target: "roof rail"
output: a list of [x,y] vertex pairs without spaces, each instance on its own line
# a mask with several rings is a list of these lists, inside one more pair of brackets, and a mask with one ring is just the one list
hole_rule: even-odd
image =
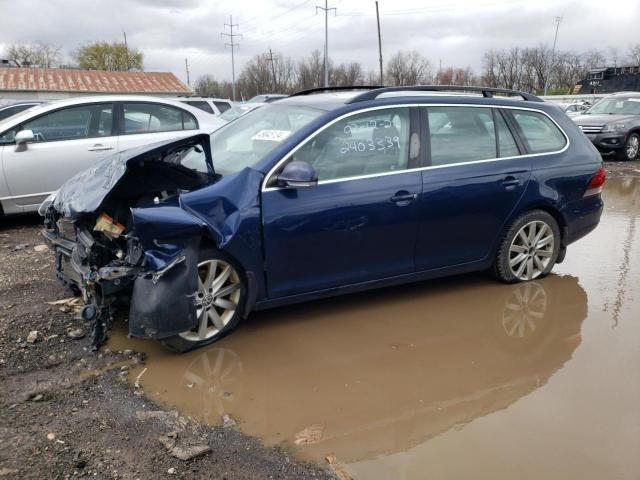
[[384,87],[368,91],[348,100],[346,103],[349,104],[376,99],[379,95],[390,92],[400,92],[429,91],[427,92],[442,91],[480,92],[485,98],[492,98],[494,93],[505,94],[522,97],[526,101],[544,102],[542,99],[534,95],[519,91],[506,89],[496,88],[467,86],[449,85],[420,85],[418,86],[406,86]]
[[308,95],[316,93],[336,91],[342,91],[365,90],[376,90],[385,88],[385,87],[369,85],[362,86],[333,86],[314,88],[309,89],[296,92],[288,96],[291,97]]

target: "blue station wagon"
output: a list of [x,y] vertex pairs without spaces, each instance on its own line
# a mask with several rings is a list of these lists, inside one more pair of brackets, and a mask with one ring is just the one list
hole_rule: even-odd
[[409,87],[318,89],[301,92],[253,111],[214,132],[123,151],[69,180],[40,207],[45,220],[44,238],[55,252],[58,277],[84,298],[83,318],[93,322],[93,337],[96,347],[106,338],[106,328],[118,312],[128,312],[130,335],[157,339],[174,351],[185,351],[215,341],[233,330],[251,311],[345,293],[473,271],[486,271],[507,284],[542,278],[565,257],[567,246],[596,228],[603,209],[601,194],[606,175],[598,151],[559,108],[527,93],[485,88],[413,86]]

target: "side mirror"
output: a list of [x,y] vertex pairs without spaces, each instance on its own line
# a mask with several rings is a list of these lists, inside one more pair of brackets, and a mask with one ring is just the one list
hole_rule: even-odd
[[32,130],[22,130],[17,132],[15,136],[15,140],[16,144],[15,151],[18,152],[27,150],[27,142],[34,141],[35,137]]
[[277,185],[281,187],[290,188],[311,187],[316,186],[318,182],[318,178],[317,174],[313,168],[308,162],[296,160],[293,160],[287,164],[281,173],[277,177]]

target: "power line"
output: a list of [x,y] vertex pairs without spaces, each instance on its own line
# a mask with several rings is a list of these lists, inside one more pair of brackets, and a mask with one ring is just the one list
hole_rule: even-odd
[[229,38],[229,43],[225,43],[225,47],[231,47],[232,73],[232,100],[235,101],[236,99],[235,70],[235,64],[234,51],[235,47],[239,47],[239,44],[234,42],[234,37],[242,37],[242,34],[234,34],[233,32],[234,26],[239,28],[239,24],[233,24],[232,15],[230,15],[230,20],[229,24],[224,24],[225,30],[228,26],[231,33],[222,32],[220,36],[225,36]]
[[382,46],[381,39],[380,20],[379,13],[378,0],[376,0],[375,3],[376,10],[377,28],[378,39],[379,49],[379,58],[380,80],[380,86],[384,86],[383,79],[383,67]]
[[316,6],[316,15],[318,10],[323,10],[325,14],[325,33],[324,56],[324,86],[327,87],[329,86],[328,77],[328,12],[332,9],[337,16],[337,8],[328,8],[328,0],[325,0],[325,7]]
[[274,58],[274,54],[271,48],[269,48],[269,52],[264,54],[266,58],[266,60],[270,62],[271,64],[272,73],[273,77],[273,92],[277,92],[276,80],[276,76]]
[[[562,20],[562,16],[556,16],[554,19],[556,26],[555,34],[554,39],[551,55],[551,65],[553,65],[555,54],[556,45],[558,36],[559,26]],[[547,95],[547,89],[549,76],[550,76],[549,68],[548,66],[545,78],[544,91],[544,95]]]

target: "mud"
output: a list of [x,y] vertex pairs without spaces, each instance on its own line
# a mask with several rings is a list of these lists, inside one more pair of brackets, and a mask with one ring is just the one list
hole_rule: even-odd
[[636,369],[640,362],[640,246],[640,178],[625,177],[609,179],[605,191],[606,211],[598,230],[570,247],[566,259],[547,279],[508,287],[479,274],[370,292],[253,314],[234,334],[209,347],[184,355],[169,354],[154,343],[126,339],[123,328],[113,333],[111,349],[131,348],[147,352],[146,370],[141,382],[153,400],[215,425],[227,414],[236,420],[241,431],[259,437],[269,445],[283,443],[301,458],[321,462],[328,456],[342,464],[355,479],[482,478],[582,478],[637,478],[640,471],[640,378]]

